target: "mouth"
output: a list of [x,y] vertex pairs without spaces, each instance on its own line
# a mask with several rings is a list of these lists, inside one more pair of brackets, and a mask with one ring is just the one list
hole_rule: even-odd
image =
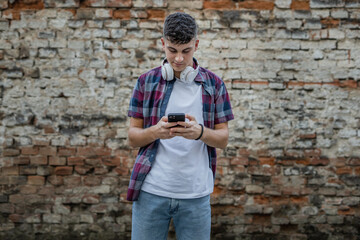
[[179,63],[173,62],[174,65],[179,67],[180,66],[184,65],[182,64],[184,63]]

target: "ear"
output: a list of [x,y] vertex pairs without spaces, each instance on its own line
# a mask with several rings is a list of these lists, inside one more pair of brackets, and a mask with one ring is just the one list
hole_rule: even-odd
[[165,50],[165,41],[163,37],[161,39],[162,45],[162,49]]
[[198,48],[199,42],[199,39],[196,39],[195,44],[195,52]]

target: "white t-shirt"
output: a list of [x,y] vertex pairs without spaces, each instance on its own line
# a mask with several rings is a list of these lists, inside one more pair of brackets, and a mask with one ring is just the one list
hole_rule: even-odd
[[[209,162],[209,158],[206,144],[199,140],[189,140],[182,137],[174,137],[173,139],[160,140],[156,157],[151,170],[146,177],[141,190],[160,196],[172,198],[186,199],[203,197],[213,192],[213,174]],[[167,107],[165,114],[172,113],[186,113],[195,117],[198,123],[204,123],[203,116],[202,89],[201,85],[197,85],[194,81],[190,83],[181,82],[178,78],[175,82]]]

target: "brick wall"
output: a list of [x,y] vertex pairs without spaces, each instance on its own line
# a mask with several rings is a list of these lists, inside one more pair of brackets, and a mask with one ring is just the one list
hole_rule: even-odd
[[[138,76],[146,70],[159,65],[163,56],[160,40],[163,20],[170,12],[182,10],[194,16],[200,27],[200,47],[196,55],[201,65],[212,70],[224,79],[231,96],[235,120],[230,122],[230,140],[227,148],[219,151],[216,185],[212,198],[212,239],[360,239],[360,10],[360,0],[274,0],[244,1],[106,0],[0,0],[0,140],[1,146],[0,175],[0,239],[67,239],[71,237],[79,239],[128,239],[131,231],[131,204],[125,200],[128,181],[137,150],[129,148],[126,143],[128,120],[126,115],[131,92]],[[173,229],[169,238],[174,239]]]

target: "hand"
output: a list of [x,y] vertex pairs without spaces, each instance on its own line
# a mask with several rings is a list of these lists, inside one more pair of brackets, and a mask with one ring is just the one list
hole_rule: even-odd
[[154,134],[155,134],[157,139],[169,139],[174,137],[174,135],[171,135],[170,132],[171,127],[176,126],[177,124],[176,122],[172,123],[169,123],[168,121],[168,117],[165,116],[160,119],[160,120],[154,127]]
[[180,125],[182,127],[175,127],[170,129],[170,135],[173,136],[181,136],[187,139],[196,139],[200,136],[201,132],[201,127],[197,122],[194,116],[192,116],[187,114],[186,113],[185,118],[189,119],[189,122],[177,122],[176,124]]

